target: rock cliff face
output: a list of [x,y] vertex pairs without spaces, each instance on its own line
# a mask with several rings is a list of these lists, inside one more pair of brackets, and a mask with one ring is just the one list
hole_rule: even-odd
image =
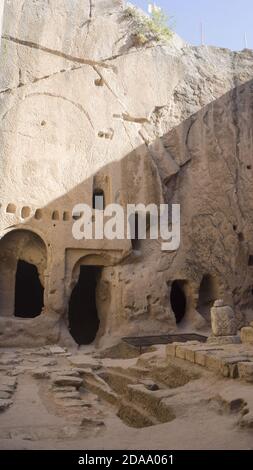
[[[28,230],[41,238],[47,249],[44,271],[39,273],[45,291],[44,298],[43,329],[46,315],[61,319],[67,316],[69,300],[81,265],[98,265],[103,267],[97,287],[97,302],[100,325],[98,337],[164,333],[176,329],[176,320],[188,329],[209,327],[210,307],[215,299],[225,295],[236,310],[239,324],[244,322],[253,307],[252,247],[252,93],[253,51],[236,52],[212,47],[191,47],[174,35],[169,43],[150,41],[143,46],[136,44],[132,17],[121,0],[89,0],[23,1],[5,0],[0,61],[0,203],[1,264],[0,281],[1,330],[5,329],[7,316],[12,325],[6,338],[6,344],[11,343],[16,333],[16,320],[12,318],[17,264],[20,259],[37,265],[37,249],[27,251],[19,228]],[[107,202],[180,203],[182,214],[182,241],[180,249],[173,253],[161,253],[160,242],[148,240],[141,242],[139,257],[132,253],[130,242],[73,241],[71,233],[71,210],[77,202],[91,203],[93,189],[103,188]],[[18,240],[8,240],[9,232],[13,231]],[[53,341],[58,339],[59,322]],[[41,323],[38,316],[35,328]]]

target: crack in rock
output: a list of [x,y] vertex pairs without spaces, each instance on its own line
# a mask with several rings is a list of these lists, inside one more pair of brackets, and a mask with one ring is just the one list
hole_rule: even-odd
[[20,82],[19,80],[19,84],[15,87],[11,88],[7,88],[3,90],[0,91],[0,95],[5,93],[9,93],[23,87],[28,86],[32,84],[38,83],[38,82],[49,79],[59,74],[61,74],[73,71],[82,69],[82,66],[73,66],[73,67],[54,72],[54,73],[40,77],[36,77],[29,82]]
[[93,16],[93,12],[94,6],[93,0],[89,0],[90,6],[89,16],[90,20],[91,20]]
[[116,73],[117,72],[117,68],[113,65],[109,65],[103,62],[91,60],[73,56],[60,51],[49,48],[33,42],[24,40],[17,38],[15,38],[9,35],[4,35],[3,34],[2,39],[24,46],[39,50],[49,54],[55,55],[55,56],[63,58],[69,61],[78,63],[86,65],[95,66],[107,69],[111,69],[112,70]]

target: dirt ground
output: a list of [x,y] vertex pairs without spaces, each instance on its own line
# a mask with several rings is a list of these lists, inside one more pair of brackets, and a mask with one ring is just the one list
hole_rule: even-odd
[[[238,380],[224,379],[202,368],[179,359],[167,359],[164,346],[156,347],[153,352],[145,352],[141,355],[119,349],[115,351],[101,354],[93,348],[84,348],[77,350],[65,350],[56,346],[33,349],[0,349],[0,449],[176,449],[253,449],[253,422],[252,418],[253,404],[252,384],[243,383]],[[241,419],[246,416],[250,418],[246,421]]]

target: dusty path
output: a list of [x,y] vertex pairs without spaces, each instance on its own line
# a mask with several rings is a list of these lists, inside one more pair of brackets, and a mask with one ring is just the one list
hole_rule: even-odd
[[[244,406],[253,409],[252,384],[244,384],[231,380],[221,379],[194,366],[190,367],[181,361],[175,361],[164,368],[163,348],[158,348],[152,361],[143,354],[140,359],[100,359],[91,353],[62,352],[58,353],[51,352],[48,347],[38,350],[2,350],[0,357],[0,394],[7,390],[12,404],[0,412],[0,449],[7,449],[186,449],[253,449],[253,430],[240,428],[238,423]],[[147,426],[148,419],[155,423],[153,427]],[[234,407],[230,405],[239,399],[239,405]],[[17,380],[12,392],[10,385]]]

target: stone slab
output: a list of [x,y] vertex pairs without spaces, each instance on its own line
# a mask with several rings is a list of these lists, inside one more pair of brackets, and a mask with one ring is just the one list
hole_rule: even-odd
[[83,384],[83,380],[81,378],[68,376],[64,376],[56,375],[57,376],[52,376],[52,381],[54,385],[61,386],[73,386],[77,388],[78,388]]
[[207,341],[207,344],[214,345],[218,345],[235,344],[239,344],[241,343],[241,339],[239,335],[232,335],[230,336],[210,336]]
[[13,401],[9,399],[0,399],[0,412],[2,412],[9,408],[13,403]]

